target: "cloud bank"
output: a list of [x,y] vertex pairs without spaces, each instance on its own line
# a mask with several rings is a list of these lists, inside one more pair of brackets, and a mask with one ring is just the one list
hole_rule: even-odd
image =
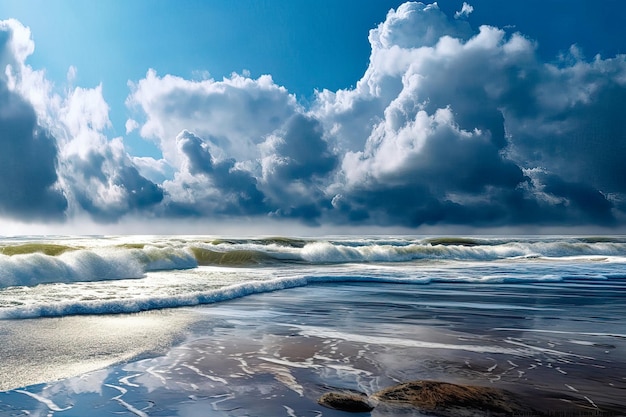
[[86,215],[99,222],[116,222],[133,215],[151,219],[195,218],[216,221],[241,218],[290,219],[304,224],[419,227],[423,225],[514,226],[624,226],[626,207],[626,129],[621,117],[626,104],[626,56],[583,58],[575,46],[551,62],[541,62],[533,39],[492,26],[471,27],[464,18],[474,10],[467,2],[454,16],[447,16],[434,4],[406,3],[388,13],[384,21],[370,31],[371,54],[368,68],[353,89],[319,90],[308,107],[267,75],[254,79],[237,73],[220,80],[190,80],[149,70],[144,79],[129,82],[127,133],[135,130],[162,150],[161,160],[129,155],[121,138],[108,138],[105,133],[110,123],[101,85],[93,89],[75,88],[56,94],[44,74],[24,64],[34,47],[28,29],[15,20],[0,22],[0,61],[5,70],[0,79],[0,215],[23,220],[61,220]]

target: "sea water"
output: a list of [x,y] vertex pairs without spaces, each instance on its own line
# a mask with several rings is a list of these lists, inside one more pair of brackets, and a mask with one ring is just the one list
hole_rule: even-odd
[[[109,237],[25,237],[0,239],[0,390],[0,415],[81,415],[87,408],[140,415],[191,415],[207,406],[217,415],[335,415],[315,404],[314,397],[329,386],[370,393],[400,381],[428,378],[501,385],[522,392],[549,392],[556,403],[550,405],[555,411],[562,404],[581,410],[621,409],[626,385],[626,237],[412,237],[260,238],[224,239],[192,236],[113,236]],[[85,393],[97,393],[103,404],[96,405]],[[251,399],[265,403],[262,413]],[[155,406],[165,397],[168,403]]]
[[423,284],[434,282],[498,284],[516,282],[547,282],[617,280],[626,277],[626,239],[618,238],[424,238],[388,238],[311,240],[282,238],[252,239],[222,239],[178,237],[101,237],[97,238],[17,238],[0,240],[0,319],[19,319],[87,314],[117,314],[213,303],[253,294],[319,283],[352,282]]

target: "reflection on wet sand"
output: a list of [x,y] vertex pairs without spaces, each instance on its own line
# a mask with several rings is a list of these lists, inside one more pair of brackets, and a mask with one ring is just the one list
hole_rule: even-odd
[[[569,413],[577,416],[591,411],[599,415],[626,409],[626,339],[622,335],[578,330],[579,323],[571,323],[572,315],[565,315],[555,332],[548,327],[530,329],[519,326],[523,318],[505,319],[495,310],[479,309],[468,315],[467,307],[457,306],[431,311],[430,321],[425,323],[418,314],[408,314],[406,295],[394,297],[394,284],[375,288],[352,284],[328,287],[304,288],[251,297],[228,303],[189,310],[202,317],[190,329],[192,335],[187,342],[171,349],[165,355],[136,361],[51,384],[3,393],[0,399],[0,415],[45,415],[56,412],[64,416],[83,416],[96,410],[98,416],[119,413],[150,416],[344,416],[343,412],[321,407],[316,401],[322,394],[337,389],[358,391],[370,394],[398,383],[420,379],[503,388],[518,395],[534,408],[549,413]],[[535,310],[526,309],[526,322],[543,323],[555,313],[551,304],[552,309],[536,306]],[[384,407],[373,409],[370,416],[390,416],[399,411]],[[347,308],[346,299],[359,299],[359,309]],[[417,410],[403,410],[403,415],[422,416]],[[445,313],[447,320],[436,319],[437,311]],[[465,329],[461,318],[463,313],[467,317]]]

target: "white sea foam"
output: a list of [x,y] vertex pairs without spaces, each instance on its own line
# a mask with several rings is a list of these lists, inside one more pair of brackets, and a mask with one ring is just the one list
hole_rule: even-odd
[[250,294],[266,292],[307,285],[306,277],[291,279],[278,279],[256,282],[249,282],[223,287],[219,289],[202,292],[194,292],[180,295],[164,296],[130,299],[79,301],[66,301],[43,304],[5,308],[0,310],[0,319],[7,319],[49,317],[83,314],[116,314],[137,312],[141,311],[208,304],[239,298]]
[[124,388],[120,387],[110,384],[104,384],[104,386],[112,388],[118,390],[120,394],[111,398],[117,401],[121,405],[133,414],[139,417],[148,417],[148,414],[138,409],[122,399],[122,396],[129,392]]
[[[520,332],[543,333],[549,333],[567,335],[597,336],[600,337],[610,337],[621,338],[626,339],[626,334],[613,333],[597,332],[584,332],[566,331],[547,329],[531,329],[509,328],[495,328],[492,330],[501,331],[513,331]],[[584,343],[590,343],[589,341]]]
[[28,396],[32,398],[46,406],[50,411],[55,412],[61,412],[66,411],[72,408],[72,405],[62,408],[55,403],[49,399],[45,397],[28,391],[22,390],[16,390],[15,392],[23,394]]
[[412,339],[364,335],[344,332],[308,326],[303,326],[291,325],[294,327],[299,327],[301,336],[318,337],[326,339],[336,339],[367,344],[377,344],[385,346],[394,346],[410,348],[442,349],[459,350],[482,353],[500,353],[524,356],[528,355],[529,350],[525,349],[511,349],[498,346],[488,345],[457,344],[430,342]]
[[597,287],[599,281],[623,280],[626,260],[626,238],[575,239],[571,238],[522,239],[488,238],[419,238],[297,240],[284,238],[216,240],[207,238],[153,237],[108,238],[52,240],[0,240],[0,252],[17,254],[0,256],[0,318],[25,318],[82,314],[113,314],[214,303],[253,294],[315,284],[343,282],[426,284],[437,282],[495,285],[516,283],[573,281]]

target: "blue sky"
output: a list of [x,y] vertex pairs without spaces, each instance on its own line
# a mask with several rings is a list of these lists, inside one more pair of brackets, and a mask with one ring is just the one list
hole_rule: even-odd
[[[26,225],[54,224],[63,231],[87,223],[106,228],[149,221],[221,223],[291,223],[314,227],[456,228],[539,230],[556,227],[619,229],[624,223],[626,182],[621,160],[626,140],[618,110],[625,97],[623,22],[626,3],[618,0],[590,1],[552,1],[443,0],[434,5],[393,1],[290,2],[284,1],[91,1],[4,1],[0,7],[0,19],[15,19],[4,25],[3,63],[14,71],[2,80],[5,105],[16,110],[0,119],[6,160],[20,165],[16,179],[0,186],[0,216],[16,230]],[[18,45],[34,45],[33,52],[20,55]],[[36,186],[24,192],[26,178]]]

